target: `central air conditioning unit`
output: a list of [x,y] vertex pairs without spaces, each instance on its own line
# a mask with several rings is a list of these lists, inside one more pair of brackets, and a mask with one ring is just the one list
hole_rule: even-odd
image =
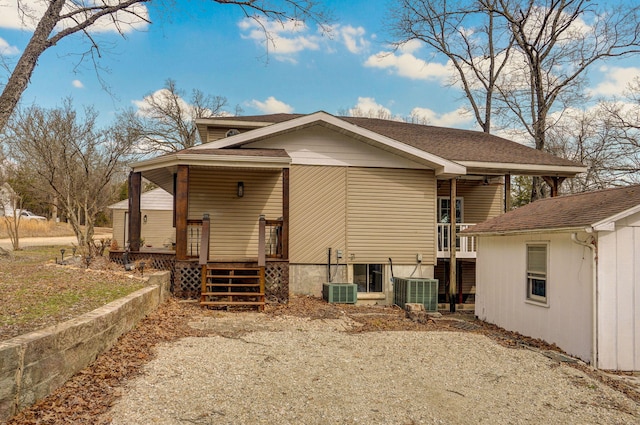
[[355,304],[357,301],[357,284],[337,283],[325,283],[323,286],[323,299],[329,303],[338,303]]
[[437,302],[438,298],[438,279],[410,278],[394,278],[394,304],[404,309],[406,303],[416,303],[423,304],[427,312],[436,312],[438,306]]

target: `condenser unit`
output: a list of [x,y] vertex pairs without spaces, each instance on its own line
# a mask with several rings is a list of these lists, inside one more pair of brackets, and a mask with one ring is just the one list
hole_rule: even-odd
[[323,299],[330,303],[340,303],[355,304],[357,300],[357,284],[335,283],[325,283],[323,286]]
[[406,303],[416,303],[423,304],[426,311],[432,312],[437,311],[438,289],[438,279],[410,278],[394,278],[394,304],[404,309]]

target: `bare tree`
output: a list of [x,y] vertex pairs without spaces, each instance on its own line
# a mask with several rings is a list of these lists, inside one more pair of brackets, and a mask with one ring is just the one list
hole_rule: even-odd
[[640,77],[636,77],[626,90],[624,99],[601,103],[601,108],[607,115],[614,125],[621,133],[620,137],[624,139],[628,145],[640,151]]
[[546,136],[547,150],[553,154],[585,164],[588,168],[587,172],[564,182],[563,189],[568,192],[573,193],[607,188],[615,185],[636,183],[640,182],[640,150],[627,140],[627,136],[607,111],[608,104],[602,104],[597,107],[588,111],[574,109],[565,111],[555,125],[549,129]]
[[461,87],[479,126],[487,133],[491,132],[494,96],[499,77],[509,61],[514,38],[505,26],[504,20],[500,21],[495,8],[496,0],[488,0],[481,2],[434,0],[397,0],[397,5],[392,12],[391,29],[397,40],[394,44],[398,47],[412,40],[418,40],[426,44],[436,53],[445,57],[455,71],[451,83]]
[[391,113],[391,111],[381,105],[373,108],[367,109],[360,106],[356,106],[352,108],[342,108],[338,110],[338,115],[343,116],[379,119],[393,121],[399,121],[407,123],[426,125],[429,124],[428,119],[416,113],[415,112],[408,116],[395,115]]
[[[154,154],[172,152],[192,147],[200,143],[195,119],[212,118],[218,116],[231,114],[223,109],[227,106],[227,98],[220,96],[206,95],[199,90],[193,90],[189,99],[185,100],[183,91],[177,88],[175,80],[169,79],[165,83],[164,88],[148,95],[139,103],[137,110],[130,109],[121,114],[120,118],[129,126],[131,132],[138,135],[139,141],[137,148],[143,154]],[[237,115],[241,110],[238,105],[233,113]]]
[[[571,106],[580,105],[586,98],[584,90],[587,71],[595,64],[605,59],[626,56],[640,52],[640,5],[631,1],[620,1],[615,4],[591,2],[587,0],[475,0],[470,8],[467,1],[448,7],[450,3],[444,0],[399,0],[401,12],[406,9],[419,25],[415,31],[409,26],[397,26],[399,34],[405,33],[405,39],[415,38],[423,41],[438,53],[443,54],[454,64],[461,63],[467,67],[456,67],[467,97],[474,110],[478,110],[476,98],[466,87],[462,76],[489,83],[479,87],[487,102],[483,112],[492,114],[489,119],[479,120],[479,124],[490,122],[492,117],[499,119],[503,127],[520,126],[526,130],[536,149],[545,150],[549,130],[561,114],[551,115]],[[480,58],[474,38],[475,33],[485,34],[487,48],[485,56],[475,62],[470,58]],[[541,185],[534,181],[532,199],[539,198]],[[470,26],[474,19],[484,23],[482,32]],[[484,61],[489,60],[489,66],[481,65]]]
[[[5,126],[23,93],[27,87],[40,57],[46,50],[53,47],[63,39],[74,34],[81,34],[89,40],[90,50],[84,54],[93,57],[100,55],[100,47],[91,32],[97,21],[103,22],[108,21],[120,34],[124,35],[124,29],[133,22],[150,22],[145,4],[152,0],[48,0],[46,9],[40,17],[29,16],[31,12],[30,3],[24,0],[17,0],[19,7],[26,18],[33,18],[37,22],[32,36],[13,69],[0,96],[0,131]],[[262,25],[261,16],[276,20],[282,23],[295,19],[300,20],[310,19],[320,23],[325,22],[326,17],[315,0],[212,0],[212,2],[222,5],[235,5],[240,7],[246,16],[253,18]],[[263,26],[266,35],[268,35],[267,29]],[[158,3],[163,0],[153,0]]]
[[0,189],[0,193],[4,196],[0,204],[0,208],[2,213],[2,222],[9,237],[14,251],[19,250],[20,246],[19,242],[20,238],[20,228],[21,216],[20,211],[22,208],[22,198],[5,182]]
[[60,208],[75,232],[79,246],[88,247],[93,239],[95,218],[113,199],[114,181],[118,175],[124,176],[125,161],[130,153],[135,139],[122,127],[116,126],[103,130],[97,128],[96,123],[98,114],[91,108],[86,108],[82,117],[73,108],[71,100],[66,100],[62,107],[54,109],[45,109],[35,106],[17,112],[7,124],[4,134],[4,141],[9,147],[9,155],[19,166],[18,170],[30,183],[41,191],[55,194]]
[[[545,150],[549,130],[555,123],[551,114],[585,101],[584,86],[588,69],[600,61],[609,58],[626,56],[640,52],[640,24],[639,17],[640,7],[635,3],[619,4],[613,7],[601,6],[587,0],[498,0],[498,13],[506,19],[516,42],[521,67],[513,67],[508,78],[516,84],[499,84],[500,99],[512,113],[511,117],[526,129],[533,140],[536,149]],[[540,184],[533,182],[532,199],[540,197]]]

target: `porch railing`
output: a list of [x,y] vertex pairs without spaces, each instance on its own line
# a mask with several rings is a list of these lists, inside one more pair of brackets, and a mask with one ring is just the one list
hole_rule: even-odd
[[[204,253],[203,247],[207,248],[210,235],[208,226],[203,226],[204,219],[189,219],[187,222],[187,258],[199,258],[201,253]],[[264,252],[266,258],[277,259],[282,259],[284,250],[283,245],[283,234],[282,236],[283,222],[282,218],[274,220],[265,220]]]
[[203,219],[188,219],[187,222],[187,258],[197,258],[200,256],[200,252],[202,236]]
[[278,219],[276,220],[265,220],[265,254],[266,258],[283,258],[283,244],[282,235],[283,219]]
[[[477,248],[475,236],[461,236],[459,232],[475,224],[470,223],[456,223],[456,233],[457,235],[455,245],[456,253],[459,253],[461,257],[466,257],[475,258]],[[451,248],[451,225],[447,223],[438,223],[437,225],[438,257],[447,257]]]

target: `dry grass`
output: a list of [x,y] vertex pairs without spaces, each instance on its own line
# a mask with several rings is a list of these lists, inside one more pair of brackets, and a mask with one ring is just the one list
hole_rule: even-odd
[[[59,223],[49,220],[45,221],[41,220],[21,220],[19,226],[19,238],[32,237],[48,237],[63,236],[73,236],[74,233],[70,225],[66,223]],[[5,222],[6,218],[0,216],[0,239],[9,237],[7,231]]]
[[59,257],[59,247],[44,247],[27,249],[15,252],[9,257],[0,258],[0,334],[0,341],[72,318],[101,306],[128,294],[144,286],[141,280],[128,277],[122,273],[60,265],[55,264],[54,258]]

